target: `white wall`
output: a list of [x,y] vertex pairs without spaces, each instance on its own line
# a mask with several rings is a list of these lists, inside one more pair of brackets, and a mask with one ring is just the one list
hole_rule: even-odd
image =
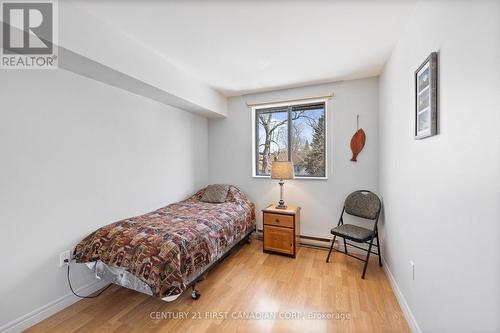
[[[58,267],[60,251],[72,248],[85,235],[99,227],[117,220],[147,212],[186,197],[207,183],[207,164],[207,119],[62,70],[41,70],[36,71],[2,71],[0,75],[0,219],[2,229],[0,247],[1,276],[0,291],[0,327],[69,293],[64,270]],[[74,278],[77,287],[92,281],[91,275],[75,269]]]
[[[64,48],[59,55],[60,67],[78,73],[85,75],[112,85],[124,88],[145,96],[156,96],[158,101],[167,101],[169,105],[177,105],[194,112],[212,116],[226,116],[227,100],[222,94],[195,77],[185,72],[156,51],[147,46],[140,40],[135,40],[110,24],[99,19],[82,7],[82,1],[59,1],[59,41],[58,45]],[[100,64],[99,68],[95,69],[95,63]],[[79,55],[77,58],[72,53]]]
[[[500,99],[500,6],[498,1],[434,1],[421,1],[385,68],[380,80],[380,188],[385,203],[385,221],[382,225],[385,259],[422,332],[500,332]],[[432,51],[439,51],[439,135],[419,141],[413,140],[414,91],[413,72]],[[409,260],[416,263],[416,280],[412,280]]]
[[[334,93],[335,97],[327,102],[328,160],[328,180],[294,180],[285,182],[285,203],[302,206],[301,235],[330,238],[329,230],[336,224],[346,195],[352,191],[361,188],[377,191],[378,163],[378,78],[348,81],[235,97],[229,99],[227,119],[209,119],[209,179],[211,183],[223,182],[238,185],[248,194],[255,203],[258,212],[270,203],[276,203],[279,199],[279,186],[277,180],[252,178],[252,122],[251,109],[245,103],[263,102],[322,95]],[[360,114],[360,126],[366,131],[367,139],[365,147],[358,157],[358,163],[351,162],[350,140],[356,129],[356,114]],[[261,228],[261,214],[257,213],[258,227]]]

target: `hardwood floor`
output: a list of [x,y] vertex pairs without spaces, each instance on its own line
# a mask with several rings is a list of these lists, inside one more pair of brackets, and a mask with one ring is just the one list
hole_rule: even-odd
[[[197,301],[190,299],[190,292],[185,292],[175,301],[170,303],[124,288],[112,286],[98,298],[82,300],[32,327],[26,332],[244,332],[406,332],[410,331],[382,268],[377,265],[376,258],[370,262],[365,281],[360,278],[363,263],[335,252],[329,264],[325,263],[327,251],[301,247],[296,259],[275,255],[262,253],[262,242],[254,239],[250,245],[244,245],[211,271],[206,280],[196,285],[202,296]],[[313,315],[320,319],[307,319]],[[255,321],[258,316],[267,318]],[[269,317],[275,315],[275,319]]]

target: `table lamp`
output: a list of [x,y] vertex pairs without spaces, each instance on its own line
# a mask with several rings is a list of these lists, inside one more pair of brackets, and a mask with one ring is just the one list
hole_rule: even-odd
[[274,208],[281,209],[286,209],[287,207],[284,202],[283,197],[283,189],[284,181],[282,180],[289,179],[294,179],[294,171],[292,162],[286,161],[272,161],[271,178],[274,179],[279,179],[280,191],[280,199],[279,204]]

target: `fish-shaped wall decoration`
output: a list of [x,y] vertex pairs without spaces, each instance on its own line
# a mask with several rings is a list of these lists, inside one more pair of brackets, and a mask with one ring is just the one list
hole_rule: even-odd
[[[351,140],[350,145],[352,152],[352,156],[351,161],[357,162],[357,157],[364,147],[366,139],[366,136],[364,130],[358,126],[358,128],[356,132],[353,136]],[[359,125],[359,114],[357,117],[357,122]]]

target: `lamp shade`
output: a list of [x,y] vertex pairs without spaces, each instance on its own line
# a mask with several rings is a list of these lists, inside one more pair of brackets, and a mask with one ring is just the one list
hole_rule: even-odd
[[271,178],[274,179],[293,179],[294,177],[294,171],[292,162],[286,161],[273,161],[272,163]]

